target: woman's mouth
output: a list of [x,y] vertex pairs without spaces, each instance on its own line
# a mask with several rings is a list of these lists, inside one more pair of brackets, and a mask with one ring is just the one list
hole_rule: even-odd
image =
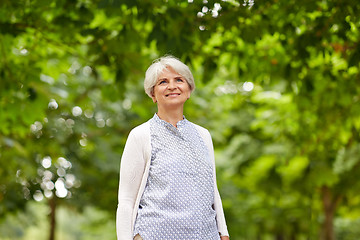
[[178,96],[181,94],[179,93],[171,93],[164,96],[169,97],[174,96]]

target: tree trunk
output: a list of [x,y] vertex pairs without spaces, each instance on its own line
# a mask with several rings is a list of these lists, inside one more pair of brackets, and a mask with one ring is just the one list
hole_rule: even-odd
[[323,209],[325,217],[324,221],[322,224],[321,232],[321,236],[320,239],[323,240],[335,240],[334,228],[333,224],[334,216],[337,205],[339,198],[335,198],[332,193],[330,189],[326,186],[323,186],[321,189],[322,201],[323,205]]
[[276,233],[275,240],[284,240],[284,236],[280,233],[278,233],[277,235]]
[[49,213],[50,227],[49,240],[55,240],[55,236],[56,222],[56,198],[54,195],[50,200],[49,198],[50,215]]

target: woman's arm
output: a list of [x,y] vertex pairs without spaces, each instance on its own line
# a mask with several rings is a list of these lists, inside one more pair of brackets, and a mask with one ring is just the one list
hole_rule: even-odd
[[116,217],[117,240],[129,240],[133,238],[133,218],[135,206],[136,201],[139,190],[144,172],[146,160],[144,156],[144,152],[142,148],[144,142],[140,140],[139,141],[135,131],[131,131],[128,137],[122,156],[121,160],[120,173],[120,179],[118,197],[118,205]]
[[223,210],[222,203],[219,192],[217,187],[216,174],[215,161],[214,150],[211,136],[210,132],[206,129],[198,125],[195,125],[195,126],[199,132],[208,148],[209,152],[209,153],[213,167],[214,192],[215,196],[214,197],[214,209],[216,212],[216,220],[219,233],[221,236],[221,240],[227,240],[229,239],[229,235]]
[[217,222],[218,230],[221,236],[221,240],[228,240],[229,238],[229,234],[227,228],[224,212],[223,210],[221,198],[217,187],[216,172],[215,160],[214,151],[212,140],[210,133],[207,130],[208,134],[208,142],[210,153],[211,158],[213,165],[214,190],[215,195],[214,198],[214,208],[216,212],[216,218]]
[[229,235],[227,228],[225,217],[223,210],[221,198],[216,184],[216,178],[215,181],[214,185],[215,184],[214,188],[215,194],[214,204],[214,208],[216,212],[216,218],[218,230],[222,238],[223,237],[228,237]]
[[224,238],[225,240],[229,238],[225,217],[223,210],[221,198],[217,187],[216,174],[215,158],[214,154],[214,150],[211,136],[210,132],[206,129],[197,125],[196,125],[208,148],[213,168],[214,193],[214,209],[216,212],[216,218],[218,230],[220,234],[222,239]]

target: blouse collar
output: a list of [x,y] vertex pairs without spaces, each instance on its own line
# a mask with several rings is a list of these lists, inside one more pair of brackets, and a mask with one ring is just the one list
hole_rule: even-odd
[[176,127],[174,126],[170,123],[164,120],[160,119],[158,115],[156,114],[158,113],[155,113],[153,118],[155,121],[157,123],[161,125],[166,127],[166,128],[178,130],[179,129],[185,127],[188,121],[187,120],[184,115],[183,117],[184,118],[176,123]]

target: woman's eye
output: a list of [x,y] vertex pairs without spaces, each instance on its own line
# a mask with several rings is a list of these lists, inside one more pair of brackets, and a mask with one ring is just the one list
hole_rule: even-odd
[[183,79],[177,79],[177,82],[183,82]]
[[159,82],[159,85],[166,83],[166,82],[167,81],[163,80]]

